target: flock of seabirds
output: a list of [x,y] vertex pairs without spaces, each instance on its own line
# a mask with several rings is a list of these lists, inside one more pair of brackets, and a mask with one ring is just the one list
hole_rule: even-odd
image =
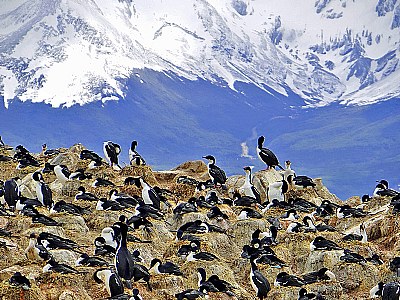
[[[44,262],[43,272],[80,273],[74,267],[56,261],[50,251],[54,249],[65,249],[78,252],[80,256],[75,265],[95,267],[93,278],[95,282],[104,284],[110,299],[143,299],[137,288],[133,288],[132,282],[144,281],[148,289],[152,291],[150,270],[157,274],[170,274],[176,276],[185,276],[178,265],[155,258],[151,261],[150,268],[140,263],[140,251],[128,251],[127,242],[148,243],[152,241],[141,240],[127,232],[141,229],[149,231],[153,220],[165,220],[166,211],[172,211],[174,218],[181,218],[184,214],[206,211],[209,220],[228,220],[229,216],[220,210],[219,205],[224,204],[241,208],[237,220],[264,218],[262,214],[272,207],[282,208],[287,212],[281,217],[267,217],[271,227],[265,233],[258,229],[249,237],[249,244],[243,246],[241,257],[249,260],[251,267],[249,280],[258,299],[266,299],[272,285],[258,268],[260,264],[281,268],[288,265],[274,253],[273,247],[278,244],[278,232],[282,229],[281,221],[288,221],[287,232],[318,232],[337,231],[335,227],[322,222],[316,225],[314,217],[327,218],[334,216],[341,218],[355,218],[364,217],[369,213],[362,209],[346,205],[340,206],[326,199],[318,206],[301,198],[286,199],[285,194],[291,189],[314,187],[313,179],[306,176],[296,176],[289,161],[282,167],[273,152],[263,146],[265,138],[261,136],[258,140],[257,155],[268,168],[281,168],[282,180],[270,184],[266,192],[266,201],[262,203],[260,192],[253,183],[252,168],[245,167],[245,183],[232,199],[218,197],[216,191],[226,189],[227,176],[223,170],[217,166],[215,157],[211,155],[203,156],[208,162],[209,180],[202,182],[186,176],[179,176],[177,183],[196,185],[196,190],[210,190],[208,194],[172,204],[168,200],[168,190],[150,186],[143,177],[126,177],[125,185],[136,185],[141,191],[141,196],[119,193],[111,181],[99,178],[94,180],[93,185],[110,187],[109,199],[99,197],[86,191],[84,187],[79,187],[75,200],[96,202],[96,210],[106,210],[121,211],[134,208],[135,214],[129,218],[122,214],[117,222],[103,229],[100,235],[94,241],[95,249],[93,257],[80,251],[79,245],[72,240],[45,232],[31,234],[29,244],[25,251],[28,260]],[[0,155],[0,165],[12,161],[18,161],[17,169],[33,166],[39,168],[31,176],[35,183],[36,198],[26,198],[20,192],[21,179],[17,177],[0,181],[0,215],[7,217],[17,213],[33,218],[31,222],[51,226],[60,226],[50,215],[62,212],[77,215],[89,213],[88,209],[62,200],[54,202],[51,189],[44,181],[43,174],[54,172],[61,184],[71,180],[92,179],[87,171],[105,164],[103,158],[93,151],[84,149],[80,153],[80,159],[90,161],[87,168],[71,171],[64,165],[51,165],[47,160],[60,154],[60,149],[48,149],[44,143],[40,156],[46,164],[20,144],[14,148],[5,144],[0,138],[0,147],[8,151],[9,155]],[[189,261],[208,261],[219,260],[215,254],[201,250],[202,240],[200,235],[212,232],[226,233],[225,228],[200,220],[184,223],[176,231],[176,240],[188,242],[179,248],[177,255]],[[326,268],[298,276],[282,272],[277,275],[274,286],[299,286],[298,300],[325,299],[320,293],[309,293],[303,286],[317,282],[336,281],[335,274]],[[185,290],[175,295],[177,299],[194,299],[206,297],[210,293],[223,293],[235,297],[235,286],[214,274],[208,277],[204,268],[198,268],[198,288]],[[384,263],[377,253],[366,258],[319,235],[310,244],[310,251],[344,250],[340,260],[350,263],[364,264],[368,262],[379,265]],[[370,298],[400,299],[400,284],[396,282],[380,283],[370,289]],[[394,215],[400,212],[400,192],[390,189],[386,180],[380,180],[377,184],[372,197],[390,197]],[[108,141],[103,144],[104,155],[110,167],[117,171],[121,170],[118,158],[122,150],[118,144]],[[17,271],[9,280],[10,284],[27,291],[31,286],[30,280]],[[130,166],[146,165],[145,159],[136,151],[137,142],[133,140],[129,153]],[[347,234],[342,240],[367,242],[367,236],[364,226],[360,224],[360,234]],[[390,269],[400,275],[400,256],[390,261]],[[13,233],[0,228],[0,236],[10,237]],[[48,216],[39,212],[37,207],[46,207],[49,211]],[[308,213],[300,223],[298,212]],[[367,202],[372,198],[364,194],[361,202]],[[114,263],[110,265],[104,257],[113,257]],[[132,292],[126,293],[126,288]]]

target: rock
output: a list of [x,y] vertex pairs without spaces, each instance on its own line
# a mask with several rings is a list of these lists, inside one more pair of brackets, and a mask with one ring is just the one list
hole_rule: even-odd
[[58,263],[63,263],[75,268],[75,263],[80,254],[77,253],[69,250],[60,249],[56,249],[50,251],[54,258]]
[[[217,206],[229,216],[228,220],[209,220],[206,214],[209,210],[201,208],[199,212],[186,214],[179,218],[173,218],[172,210],[177,203],[186,201],[193,196],[206,195],[210,190],[195,192],[195,186],[176,182],[177,177],[183,175],[203,181],[209,179],[206,164],[200,160],[186,162],[171,170],[154,172],[150,166],[126,166],[119,172],[105,164],[95,169],[85,170],[93,176],[92,180],[58,182],[53,174],[45,174],[45,181],[51,186],[54,201],[64,200],[91,209],[91,215],[76,216],[62,213],[51,216],[62,225],[50,227],[40,224],[32,224],[31,218],[20,215],[9,217],[0,216],[0,227],[12,232],[12,237],[0,237],[0,241],[5,240],[16,247],[0,248],[0,299],[20,299],[19,289],[9,287],[7,280],[16,271],[20,271],[32,280],[32,289],[23,295],[27,299],[67,300],[72,299],[82,300],[105,299],[108,295],[103,284],[96,284],[93,279],[94,268],[74,266],[80,253],[67,250],[50,250],[56,260],[81,270],[80,274],[66,275],[54,273],[42,273],[43,262],[32,263],[25,258],[24,249],[28,246],[30,233],[49,232],[74,241],[80,245],[79,251],[92,255],[94,250],[93,240],[101,234],[101,230],[117,222],[121,214],[131,217],[136,213],[134,208],[118,211],[95,211],[96,202],[79,201],[73,200],[80,184],[99,197],[109,197],[110,187],[92,187],[93,180],[98,177],[112,180],[119,192],[140,196],[142,190],[134,185],[123,185],[127,176],[143,176],[150,184],[171,190],[172,194],[167,196],[167,200],[173,207],[164,211],[166,221],[149,219],[153,224],[149,232],[140,229],[129,232],[143,240],[151,240],[151,243],[128,242],[129,251],[139,250],[143,259],[142,264],[148,267],[153,257],[178,264],[185,276],[151,275],[152,292],[142,282],[134,282],[134,287],[139,289],[144,299],[175,299],[174,294],[189,288],[197,288],[196,268],[201,267],[206,269],[208,277],[214,274],[236,286],[236,300],[254,300],[256,296],[249,281],[250,261],[240,257],[243,245],[250,244],[252,234],[257,228],[265,232],[270,226],[267,217],[280,217],[286,210],[273,208],[265,212],[261,219],[237,220],[237,214],[242,207],[231,207],[225,204]],[[308,233],[289,233],[285,231],[291,221],[281,221],[283,229],[278,232],[278,245],[271,247],[287,265],[281,269],[273,268],[267,265],[258,265],[259,269],[271,283],[271,291],[267,299],[297,299],[299,288],[273,286],[277,274],[282,271],[299,276],[326,267],[336,275],[337,282],[321,282],[305,286],[309,292],[319,292],[327,299],[368,299],[370,288],[380,282],[397,281],[396,274],[388,269],[388,263],[400,252],[400,222],[397,215],[392,215],[388,197],[373,197],[363,208],[370,213],[362,218],[339,219],[335,216],[329,217],[328,224],[337,226],[338,232]],[[181,245],[189,245],[188,241],[176,241],[176,230],[184,223],[195,220],[202,220],[224,228],[225,233],[212,232],[198,235],[201,240],[201,250],[215,254],[220,259],[210,262],[187,262],[176,255]],[[376,266],[368,262],[364,265],[348,264],[339,260],[344,251],[310,251],[310,243],[318,234],[368,258],[375,252],[385,261],[384,265]],[[343,202],[327,189],[320,178],[315,178],[316,187],[289,191],[285,197],[300,197],[319,205],[325,198],[339,205],[347,204],[354,206],[360,203],[360,197],[352,197]],[[35,187],[31,176],[38,168],[15,169],[16,162],[2,163],[1,179],[19,176],[24,180],[23,195],[35,198]],[[50,161],[65,164],[72,170],[87,166],[89,162],[79,159],[79,153],[84,147],[78,144],[68,149],[62,149],[62,153]],[[264,199],[266,187],[282,178],[282,172],[270,169],[254,172],[254,183]],[[220,197],[228,197],[241,188],[244,182],[244,173],[240,170],[239,175],[229,176],[227,183],[228,190],[215,189]],[[356,232],[361,222],[365,225],[369,242],[342,242],[343,233]],[[234,299],[222,293],[210,294],[210,299]],[[38,208],[41,213],[49,215],[48,209]],[[309,213],[300,213],[299,222]],[[113,264],[113,256],[106,260]]]
[[73,300],[77,298],[75,294],[71,291],[64,291],[59,297],[58,299],[61,300]]
[[60,223],[64,230],[73,230],[76,232],[81,233],[85,233],[89,232],[89,229],[86,224],[85,221],[82,216],[78,216],[65,214],[58,216],[54,216],[53,219]]
[[200,160],[195,160],[197,161],[188,161],[183,163],[172,169],[170,170],[175,171],[179,171],[189,176],[192,175],[203,175],[208,172],[208,170],[207,166],[204,162]]

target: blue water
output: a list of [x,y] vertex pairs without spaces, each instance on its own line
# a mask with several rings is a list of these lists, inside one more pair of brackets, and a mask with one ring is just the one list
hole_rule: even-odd
[[240,157],[241,153],[240,143],[246,142],[249,147],[249,154],[255,156],[256,139],[260,135],[266,135],[266,146],[272,149],[282,163],[288,159],[292,161],[292,166],[298,174],[321,177],[325,185],[342,199],[372,192],[376,181],[385,177],[395,189],[399,183],[398,170],[400,159],[399,145],[400,139],[400,101],[396,99],[365,107],[345,107],[337,105],[315,109],[301,109],[303,101],[291,93],[288,98],[275,93],[271,95],[253,85],[237,84],[234,91],[222,85],[214,85],[204,81],[190,81],[147,70],[138,70],[144,84],[136,76],[126,82],[126,96],[124,100],[55,109],[45,104],[22,103],[17,100],[13,101],[8,109],[0,107],[0,134],[5,142],[14,146],[23,143],[31,152],[39,152],[43,143],[47,143],[50,148],[67,147],[79,142],[102,155],[102,141],[111,140],[120,144],[123,150],[121,157],[126,163],[130,144],[133,139],[139,140],[138,150],[155,170],[169,169],[187,160],[197,160],[210,153],[217,158],[217,163],[230,175],[243,173],[242,166],[254,165],[257,170],[265,167],[259,160]]

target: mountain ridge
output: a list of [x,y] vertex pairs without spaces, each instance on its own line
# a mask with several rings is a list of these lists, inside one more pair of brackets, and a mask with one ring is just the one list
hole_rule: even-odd
[[83,4],[78,1],[21,1],[2,5],[0,12],[0,40],[2,45],[0,57],[0,92],[4,97],[6,107],[10,99],[18,98],[23,101],[44,102],[56,107],[100,101],[118,100],[125,97],[124,87],[127,79],[132,76],[141,76],[133,70],[148,68],[156,71],[171,72],[191,80],[201,79],[227,86],[234,90],[235,82],[251,83],[267,91],[266,86],[274,91],[287,96],[287,90],[291,90],[305,100],[307,106],[317,107],[336,102],[346,105],[365,105],[393,98],[400,94],[396,82],[398,71],[398,51],[400,5],[394,0],[381,0],[366,4],[361,1],[317,1],[313,4],[303,0],[292,4],[287,1],[272,1],[268,7],[261,1],[219,1],[193,0],[175,5],[158,0],[153,0],[145,4],[134,1],[93,1]]

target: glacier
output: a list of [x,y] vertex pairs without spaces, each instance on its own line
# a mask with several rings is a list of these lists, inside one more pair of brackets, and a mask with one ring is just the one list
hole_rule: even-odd
[[145,1],[123,0],[92,0],[88,1],[70,0],[0,0],[0,93],[6,107],[15,99],[49,104],[54,107],[68,107],[87,104],[94,101],[106,102],[124,99],[127,95],[126,82],[139,70],[149,69],[167,74],[172,73],[189,80],[206,80],[220,86],[227,86],[235,91],[235,82],[250,83],[267,92],[271,91],[287,96],[289,90],[301,97],[298,106],[320,107],[335,103],[346,105],[366,105],[400,96],[398,59],[400,35],[399,26],[400,4],[395,0],[364,1],[360,0],[296,0],[272,0],[267,2],[262,0],[149,0]]

